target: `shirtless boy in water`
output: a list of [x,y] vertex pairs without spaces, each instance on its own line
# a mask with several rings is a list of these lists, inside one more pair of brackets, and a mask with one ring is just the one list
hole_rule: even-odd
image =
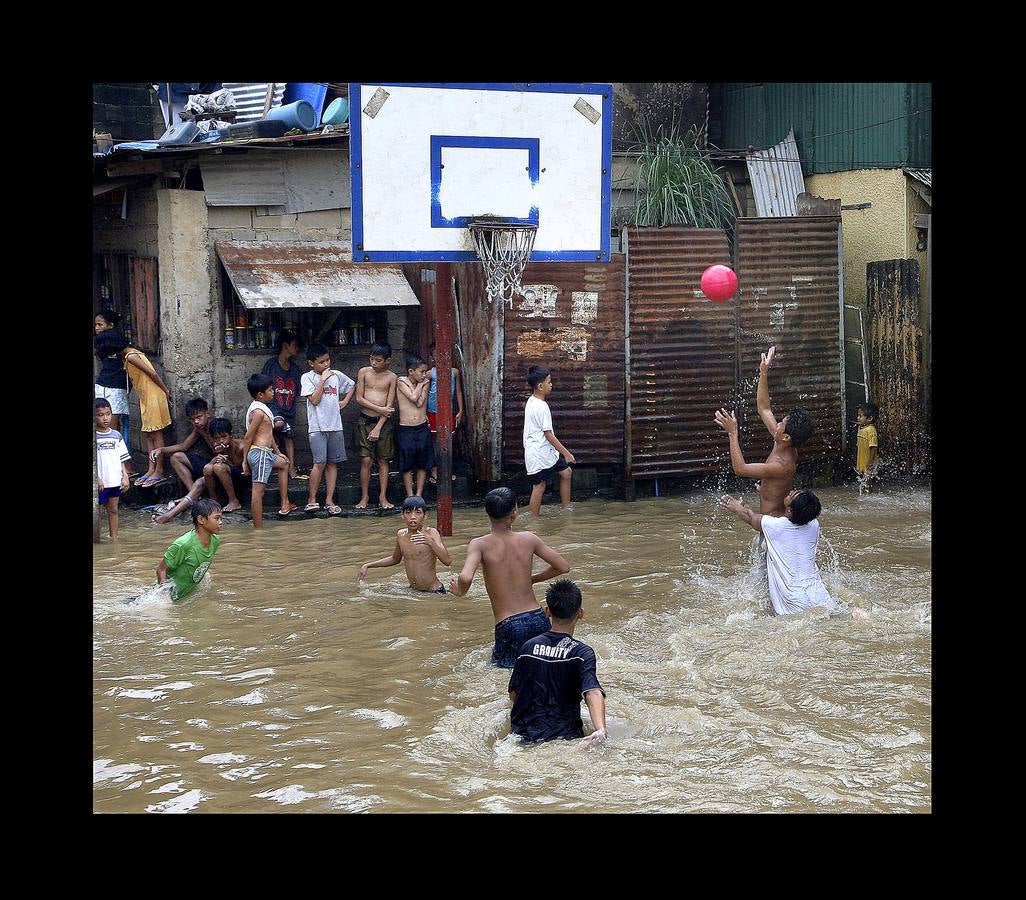
[[757,407],[759,415],[774,439],[774,445],[765,463],[746,463],[739,444],[737,422],[734,413],[721,408],[714,416],[716,422],[728,435],[732,468],[736,475],[762,480],[757,489],[760,495],[760,514],[781,517],[785,515],[785,499],[792,489],[798,458],[797,448],[806,442],[814,430],[814,422],[807,412],[799,408],[793,410],[778,423],[771,409],[768,382],[768,371],[775,354],[775,347],[770,347],[767,353],[761,354],[760,375],[757,391]]
[[[562,556],[531,532],[514,532],[511,527],[517,516],[517,498],[509,487],[500,487],[489,492],[485,499],[485,507],[491,522],[491,533],[471,540],[468,545],[466,562],[459,576],[451,580],[450,591],[457,596],[464,596],[469,589],[479,565],[483,567],[485,583],[496,623],[494,644],[491,663],[497,667],[512,668],[519,650],[526,641],[549,630],[550,622],[534,595],[533,584],[568,573],[571,567]],[[549,565],[544,571],[532,575],[533,556],[540,558]]]
[[263,498],[267,484],[273,471],[277,471],[281,503],[279,517],[288,516],[296,505],[290,503],[288,491],[289,458],[279,452],[273,433],[273,414],[267,404],[274,396],[273,382],[268,375],[254,374],[247,380],[247,388],[253,400],[246,414],[247,429],[244,440],[242,474],[252,476],[251,510],[254,529],[262,529]]
[[446,589],[436,575],[436,560],[447,566],[451,565],[452,559],[437,530],[424,525],[426,514],[426,503],[420,496],[413,495],[406,498],[402,506],[401,514],[408,527],[397,531],[395,547],[392,554],[376,561],[361,565],[357,578],[358,583],[362,582],[370,568],[395,566],[402,560],[411,587],[418,590],[441,594],[446,594]]
[[377,459],[379,474],[379,506],[384,509],[395,508],[387,499],[387,486],[389,471],[389,460],[394,456],[394,442],[391,418],[395,410],[397,375],[388,369],[392,347],[383,343],[375,343],[370,348],[369,365],[361,368],[358,374],[355,398],[361,410],[357,430],[356,442],[361,464],[360,473],[361,497],[355,508],[366,509],[369,502],[369,487],[372,459]]

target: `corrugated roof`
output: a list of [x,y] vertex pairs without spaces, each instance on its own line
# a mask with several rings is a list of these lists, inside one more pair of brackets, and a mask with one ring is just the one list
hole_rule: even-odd
[[932,168],[923,169],[905,168],[904,173],[932,189]]
[[[231,90],[236,102],[236,123],[242,123],[262,118],[266,95],[269,83],[223,83],[221,87]],[[280,107],[287,83],[275,83],[272,99],[271,108]]]
[[361,307],[418,306],[419,302],[399,266],[379,263],[353,263],[350,245],[340,242],[285,242],[263,241],[252,242],[216,241],[215,248],[243,305],[250,309],[265,309],[327,307]]
[[796,196],[805,191],[800,158],[792,127],[784,141],[765,150],[751,152],[746,155],[747,166],[755,200],[758,217],[788,217],[797,215]]

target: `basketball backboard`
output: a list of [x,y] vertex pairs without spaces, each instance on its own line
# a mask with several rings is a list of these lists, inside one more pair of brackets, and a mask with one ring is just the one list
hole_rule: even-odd
[[482,216],[496,216],[537,227],[531,261],[608,261],[610,252],[610,202],[612,155],[612,87],[607,84],[538,83],[350,83],[353,253],[354,261],[472,261],[478,259],[467,222]]

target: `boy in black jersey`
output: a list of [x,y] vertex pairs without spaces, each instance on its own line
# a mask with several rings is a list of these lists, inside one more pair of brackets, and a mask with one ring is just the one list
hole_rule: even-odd
[[581,698],[586,702],[596,731],[587,738],[590,743],[605,741],[605,693],[597,679],[595,653],[589,646],[572,638],[577,623],[583,616],[581,591],[571,579],[561,579],[548,587],[546,598],[551,625],[550,630],[525,642],[520,649],[508,687],[512,703],[511,716],[511,731],[529,742],[579,738],[583,736],[583,724],[580,713]]

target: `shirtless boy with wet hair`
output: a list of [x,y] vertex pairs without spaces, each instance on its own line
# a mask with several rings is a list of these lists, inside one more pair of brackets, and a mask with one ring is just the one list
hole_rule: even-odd
[[213,449],[215,456],[204,466],[202,479],[212,499],[216,500],[216,486],[219,481],[227,495],[228,503],[222,507],[222,512],[227,513],[240,510],[242,506],[237,495],[237,490],[244,487],[245,481],[242,471],[244,456],[244,440],[231,437],[232,425],[228,419],[221,417],[210,420],[209,431],[213,440]]
[[263,499],[267,484],[273,472],[277,472],[281,505],[278,517],[287,517],[296,507],[290,502],[288,491],[288,457],[280,453],[274,437],[273,426],[273,413],[267,405],[274,397],[274,387],[271,378],[262,374],[254,374],[247,380],[247,388],[253,400],[246,414],[247,429],[244,440],[242,473],[252,477],[251,511],[254,529],[262,529]]
[[389,463],[394,454],[394,441],[391,417],[395,411],[397,375],[388,369],[392,348],[386,343],[375,343],[370,347],[369,359],[370,365],[361,368],[358,373],[355,399],[361,410],[357,429],[356,442],[361,464],[360,473],[361,497],[355,508],[366,509],[369,502],[369,488],[372,458],[377,460],[379,473],[379,506],[384,509],[395,508],[387,499]]
[[446,589],[436,575],[436,562],[440,561],[447,566],[451,565],[452,559],[436,528],[424,525],[427,511],[425,502],[421,497],[414,495],[405,499],[400,512],[408,527],[397,530],[395,547],[392,554],[379,560],[361,565],[356,582],[362,582],[370,568],[395,566],[402,560],[411,587],[417,590],[445,595]]
[[[451,580],[450,591],[457,596],[465,595],[473,582],[478,566],[483,567],[485,583],[496,623],[494,645],[491,660],[492,665],[505,668],[513,668],[518,652],[526,641],[549,630],[550,622],[534,595],[533,584],[569,573],[570,567],[564,558],[532,532],[514,532],[512,527],[517,515],[517,499],[510,487],[500,487],[489,492],[485,499],[485,507],[491,523],[490,533],[471,540],[468,545],[466,562],[458,577]],[[536,555],[549,566],[538,574],[532,574],[533,559]]]
[[762,480],[757,489],[760,495],[760,514],[780,517],[784,516],[784,502],[792,487],[798,459],[797,449],[807,441],[814,429],[814,422],[807,412],[799,408],[793,410],[778,423],[771,409],[768,385],[768,371],[775,354],[775,347],[771,347],[761,355],[760,374],[757,391],[757,408],[760,417],[774,439],[774,445],[764,464],[746,463],[739,444],[737,421],[734,412],[721,409],[714,414],[715,421],[728,435],[732,468],[736,475]]

